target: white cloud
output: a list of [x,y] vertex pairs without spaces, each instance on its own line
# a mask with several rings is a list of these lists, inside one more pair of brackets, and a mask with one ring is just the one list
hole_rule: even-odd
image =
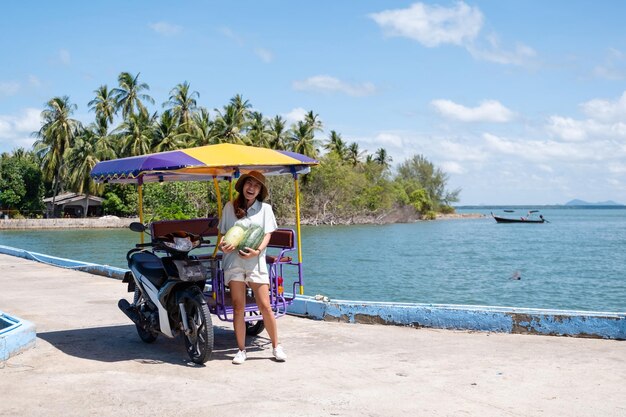
[[587,139],[587,130],[585,126],[585,122],[561,116],[550,116],[547,130],[563,140],[570,141],[581,141]]
[[18,147],[30,148],[35,140],[31,135],[34,132],[39,130],[41,126],[40,109],[30,108],[26,108],[17,115],[0,115],[0,152],[10,151]]
[[405,37],[416,41],[427,47],[435,47],[446,44],[456,45],[467,49],[474,58],[505,65],[528,65],[536,53],[534,49],[520,42],[510,50],[503,48],[496,34],[487,35],[481,38],[480,33],[483,26],[484,17],[479,8],[468,6],[464,1],[457,1],[453,7],[446,7],[421,3],[415,3],[408,8],[387,10],[369,15],[382,29],[385,35],[392,36]]
[[289,112],[285,114],[281,115],[286,119],[288,126],[299,121],[303,121],[307,112],[305,109],[299,107],[293,109]]
[[553,134],[557,137],[567,141],[583,141],[590,138],[595,140],[602,139],[618,139],[622,140],[626,138],[626,91],[618,100],[593,99],[581,104],[581,109],[589,118],[581,120],[555,115],[548,118],[547,131]]
[[7,82],[0,82],[0,95],[9,96],[16,94],[19,91],[20,87],[20,83],[13,81],[9,81]]
[[513,156],[518,160],[525,160],[542,164],[551,163],[585,163],[596,164],[600,162],[604,165],[606,161],[611,161],[626,157],[626,153],[610,140],[579,142],[559,142],[551,140],[542,140],[524,139],[516,140],[502,137],[485,132],[483,136],[486,146],[486,150],[490,152],[495,159],[498,154]]
[[444,172],[452,174],[461,174],[465,173],[465,169],[458,163],[453,161],[445,161],[440,164],[440,167]]
[[270,51],[264,48],[256,48],[254,52],[263,62],[268,63],[272,62],[274,58],[273,53]]
[[622,163],[613,163],[608,165],[608,169],[610,173],[617,174],[626,174],[626,164]]
[[495,100],[486,100],[481,102],[479,106],[472,108],[461,105],[449,100],[441,99],[431,101],[431,105],[441,114],[447,118],[467,122],[489,122],[502,123],[511,121],[514,117],[514,113],[499,102]]
[[165,22],[156,22],[158,23],[153,23],[149,25],[151,29],[161,35],[168,36],[173,36],[177,35],[182,32],[183,28],[177,25]]
[[580,106],[582,110],[588,117],[604,122],[626,121],[626,92],[624,92],[620,98],[614,101],[599,99],[593,99],[581,104]]
[[41,86],[41,82],[38,77],[37,77],[33,75],[29,75],[28,77],[28,81],[30,85],[34,87],[38,87]]
[[438,152],[443,158],[445,158],[457,161],[461,161],[482,162],[486,160],[488,156],[484,151],[484,150],[481,146],[477,146],[476,143],[467,144],[459,141],[455,141],[448,139],[439,141]]
[[474,58],[504,65],[517,65],[521,66],[530,64],[536,53],[534,49],[520,42],[517,43],[513,49],[509,50],[502,47],[496,34],[486,37],[487,42],[487,46],[480,46],[476,43],[467,45],[467,49]]
[[623,80],[626,76],[626,68],[624,67],[624,63],[626,56],[622,51],[610,47],[604,63],[596,66],[592,71],[592,74],[596,77],[614,81],[617,80]]
[[291,84],[295,90],[331,93],[338,92],[347,94],[351,96],[365,96],[374,94],[376,90],[375,86],[369,82],[358,84],[351,84],[327,75],[318,75],[299,81],[295,81]]
[[377,147],[381,147],[390,146],[396,148],[402,148],[404,144],[402,136],[392,133],[387,133],[383,132],[378,134],[375,138],[375,142],[380,146]]
[[58,53],[58,58],[60,62],[60,63],[67,66],[71,64],[71,56],[69,51],[65,49],[61,49]]
[[448,8],[436,5],[432,6],[422,3],[416,3],[405,9],[386,10],[378,13],[374,13],[369,16],[381,27],[386,35],[406,37],[415,40],[428,47],[434,47],[445,44],[463,45],[475,38],[480,31],[483,23],[483,16],[478,8],[468,6],[463,2],[457,2],[454,7]]

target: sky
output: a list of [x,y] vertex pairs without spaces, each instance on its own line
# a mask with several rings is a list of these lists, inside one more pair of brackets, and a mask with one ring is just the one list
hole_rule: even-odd
[[421,154],[448,175],[448,189],[460,189],[460,205],[526,205],[563,204],[575,198],[591,202],[611,200],[626,204],[626,25],[626,2],[569,0],[485,1],[432,1],[355,0],[303,2],[285,1],[143,1],[111,0],[103,2],[61,1],[7,2],[0,17],[0,153],[32,145],[44,104],[55,96],[68,96],[77,107],[73,117],[88,125],[95,119],[87,104],[101,84],[116,88],[118,74],[128,71],[150,86],[150,93],[156,103],[151,110],[161,112],[172,88],[185,81],[200,95],[198,104],[210,110],[220,109],[239,93],[268,118],[279,115],[293,123],[310,110],[319,115],[325,129],[316,136],[323,142],[333,129],[348,143],[355,142],[370,154],[383,147],[397,164]]

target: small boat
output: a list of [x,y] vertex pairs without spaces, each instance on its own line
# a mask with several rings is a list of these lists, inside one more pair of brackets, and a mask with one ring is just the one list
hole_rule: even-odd
[[[496,220],[497,223],[542,223],[549,222],[541,214],[537,217],[532,216],[539,211],[537,210],[532,210],[528,212],[527,216],[523,217],[504,217],[495,215],[491,212],[492,217]],[[506,212],[513,212],[513,210],[503,210]]]

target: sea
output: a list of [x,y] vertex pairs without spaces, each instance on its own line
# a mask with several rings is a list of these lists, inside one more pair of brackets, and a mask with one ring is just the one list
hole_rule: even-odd
[[[541,224],[497,224],[489,212],[518,217],[526,214],[527,209],[516,209],[516,213],[505,213],[498,208],[458,208],[457,213],[481,213],[483,217],[427,221],[404,224],[335,226],[302,226],[304,291],[305,295],[323,295],[331,299],[438,304],[451,304],[615,312],[626,312],[626,208],[545,208],[540,211],[549,222]],[[126,264],[125,254],[139,239],[137,233],[124,229],[75,229],[71,230],[0,230],[0,244],[59,257],[124,268]]]

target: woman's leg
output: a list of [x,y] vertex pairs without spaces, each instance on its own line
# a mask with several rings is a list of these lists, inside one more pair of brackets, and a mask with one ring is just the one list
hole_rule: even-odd
[[246,283],[239,281],[230,281],[229,285],[233,308],[233,325],[237,343],[239,350],[245,350],[245,344],[246,332],[244,315],[246,300]]
[[274,348],[279,344],[276,320],[270,305],[269,294],[269,284],[263,284],[249,283],[254,293],[256,302],[260,312],[261,312],[264,322],[265,328],[270,338]]

